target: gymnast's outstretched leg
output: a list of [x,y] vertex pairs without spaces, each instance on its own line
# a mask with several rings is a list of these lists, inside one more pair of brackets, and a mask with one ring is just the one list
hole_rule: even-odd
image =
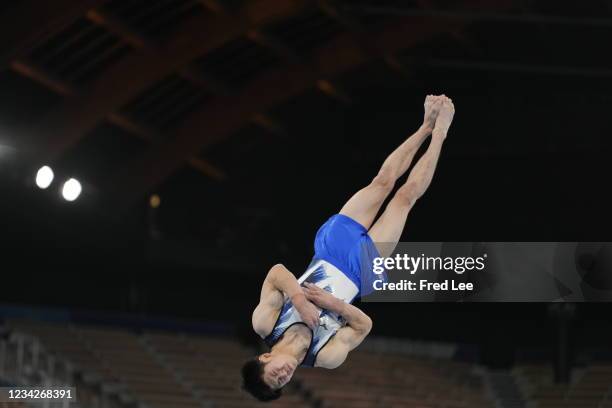
[[386,158],[378,173],[369,185],[355,193],[341,209],[340,214],[346,215],[357,221],[367,229],[371,226],[382,204],[392,189],[397,179],[407,171],[417,151],[423,142],[432,132],[442,101],[441,97],[428,95],[425,100],[425,110],[424,121],[420,128]]
[[432,133],[432,138],[427,150],[415,165],[410,173],[406,183],[399,188],[380,217],[367,233],[376,244],[381,256],[385,257],[390,255],[401,236],[409,212],[418,198],[422,196],[430,184],[439,158],[441,149],[454,115],[454,106],[450,98],[442,95],[441,99],[442,103]]

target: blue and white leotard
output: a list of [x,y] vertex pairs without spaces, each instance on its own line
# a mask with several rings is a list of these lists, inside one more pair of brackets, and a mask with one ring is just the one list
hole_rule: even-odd
[[[380,256],[372,240],[367,233],[367,229],[356,221],[349,217],[341,214],[336,214],[328,219],[317,232],[314,244],[315,254],[309,266],[305,272],[298,280],[301,285],[305,282],[312,283],[327,291],[346,302],[351,303],[358,296],[369,293],[372,289],[372,282],[376,279],[386,280],[386,274],[376,275],[372,272],[372,259]],[[310,346],[301,365],[311,367],[315,365],[317,356],[320,351],[346,323],[342,317],[330,311],[323,310],[320,315],[320,324],[313,332]],[[296,324],[305,324],[288,297],[284,302],[272,332],[263,339],[268,346],[272,347],[278,342],[287,329]]]

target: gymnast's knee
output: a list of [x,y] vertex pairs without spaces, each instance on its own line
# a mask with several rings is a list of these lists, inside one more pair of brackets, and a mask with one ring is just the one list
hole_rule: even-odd
[[419,192],[418,184],[414,183],[408,183],[398,189],[394,196],[393,201],[397,204],[406,207],[412,207],[421,195]]
[[370,185],[387,193],[392,190],[396,180],[393,169],[388,166],[383,166],[379,171],[372,181]]

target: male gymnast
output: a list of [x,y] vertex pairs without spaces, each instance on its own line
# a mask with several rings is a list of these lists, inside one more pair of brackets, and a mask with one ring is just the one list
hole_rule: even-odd
[[[372,319],[351,303],[356,297],[371,292],[373,279],[386,279],[386,275],[373,275],[372,258],[389,256],[400,239],[409,211],[430,185],[443,144],[454,115],[454,106],[451,99],[443,95],[427,95],[424,105],[425,111],[423,123],[418,130],[389,155],[370,184],[353,195],[337,214],[330,217],[319,229],[315,238],[313,259],[305,273],[298,279],[280,263],[270,269],[262,285],[259,303],[252,314],[252,327],[271,350],[248,360],[242,368],[243,388],[261,401],[271,401],[280,397],[282,388],[289,382],[298,366],[318,367],[332,369],[341,365],[349,353],[361,343],[372,329]],[[396,180],[406,172],[419,148],[431,134],[429,147],[412,169],[405,183],[400,186],[378,219],[374,221],[381,206],[394,187]]]

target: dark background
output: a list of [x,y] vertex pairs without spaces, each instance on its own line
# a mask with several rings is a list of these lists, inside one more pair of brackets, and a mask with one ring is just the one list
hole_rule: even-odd
[[[612,9],[609,1],[581,2],[491,2],[481,5],[438,2],[424,8],[419,2],[334,2],[338,10],[360,23],[366,34],[403,21],[413,25],[425,20],[444,25],[461,21],[461,29],[436,35],[392,55],[402,69],[394,69],[382,58],[373,58],[329,79],[336,92],[322,92],[313,86],[262,112],[280,127],[274,130],[250,123],[196,154],[225,174],[220,181],[186,165],[144,193],[125,200],[113,183],[132,177],[129,169],[151,150],[147,143],[105,120],[59,156],[44,155],[54,146],[44,131],[30,132],[69,97],[15,68],[14,60],[40,61],[49,78],[70,74],[71,66],[53,74],[53,53],[56,64],[71,47],[87,56],[95,48],[86,35],[74,41],[83,17],[67,18],[69,10],[32,45],[5,44],[0,81],[0,211],[1,217],[2,303],[60,307],[230,322],[245,339],[261,281],[270,266],[280,261],[299,275],[309,263],[315,231],[356,191],[371,180],[385,157],[421,124],[424,95],[443,93],[451,97],[457,110],[432,185],[410,214],[402,240],[424,241],[610,241],[610,183],[612,62],[606,48],[612,35]],[[367,304],[362,307],[373,316],[375,334],[478,344],[485,362],[502,365],[512,360],[517,349],[550,348],[555,344],[555,324],[545,304]],[[612,338],[610,304],[578,304],[572,350],[608,347]],[[94,5],[102,10],[122,16],[143,36],[168,38],[181,29],[182,20],[210,11],[188,8],[167,31],[146,31],[135,17],[150,7],[135,1],[128,7],[112,1]],[[236,68],[245,64],[266,71],[234,45],[217,75],[239,93],[241,88],[256,80]],[[299,34],[313,43],[307,47],[293,46],[294,51],[306,60],[346,27],[334,31],[319,22]],[[163,129],[169,144],[182,118],[160,125],[155,118],[168,110],[161,95],[155,112],[138,118],[142,124]],[[59,197],[59,181],[69,174],[81,179],[85,190],[78,200],[69,204]],[[128,47],[96,71],[71,82],[85,90],[128,54],[141,52]],[[53,186],[43,192],[33,184],[36,168],[47,162],[57,171]],[[20,5],[0,8],[3,23],[28,14]],[[291,35],[270,24],[261,30],[291,45]],[[161,207],[152,210],[147,203],[151,192],[161,196]],[[246,1],[226,5],[230,13],[238,13]],[[181,2],[161,1],[156,13]],[[223,76],[230,69],[239,71],[231,80]],[[214,96],[199,102],[205,109]],[[152,80],[145,93],[159,84]]]

